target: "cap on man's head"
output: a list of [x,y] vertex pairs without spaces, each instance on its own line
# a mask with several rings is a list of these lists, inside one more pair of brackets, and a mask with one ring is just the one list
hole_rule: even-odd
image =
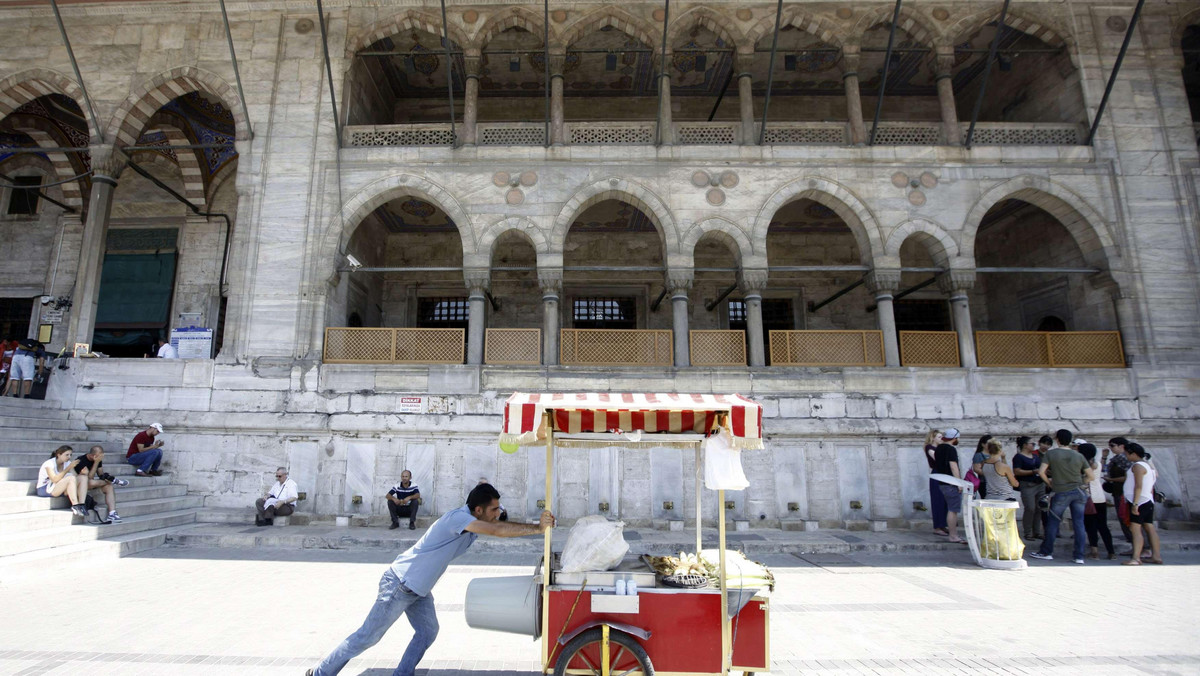
[[944,431],[942,435],[944,439],[948,440],[955,439],[959,438],[959,431],[955,428],[949,428]]
[[160,423],[154,422],[156,423],[152,423],[149,427],[155,429],[160,433],[164,432],[163,431],[163,427],[161,423]]
[[1088,441],[1082,438],[1076,437],[1070,444],[1078,446],[1089,443]]

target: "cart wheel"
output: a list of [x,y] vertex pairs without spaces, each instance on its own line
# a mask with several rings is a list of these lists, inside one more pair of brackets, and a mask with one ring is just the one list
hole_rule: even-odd
[[[594,676],[601,676],[601,628],[595,628],[584,632],[570,641],[563,649],[556,663],[554,676],[564,676],[571,674]],[[654,669],[647,653],[633,637],[623,632],[610,630],[609,644],[610,660],[610,668],[612,676],[654,676]]]

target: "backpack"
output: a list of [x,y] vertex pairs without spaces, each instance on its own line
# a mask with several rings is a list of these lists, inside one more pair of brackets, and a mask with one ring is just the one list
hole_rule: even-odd
[[94,525],[104,525],[112,523],[106,518],[101,518],[97,509],[97,501],[90,495],[86,495],[84,505],[85,511],[88,515],[85,521]]

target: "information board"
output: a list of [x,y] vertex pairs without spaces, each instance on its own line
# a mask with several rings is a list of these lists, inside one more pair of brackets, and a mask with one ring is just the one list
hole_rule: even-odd
[[212,358],[213,340],[213,329],[199,327],[173,328],[171,332],[170,342],[175,348],[180,359],[207,359]]

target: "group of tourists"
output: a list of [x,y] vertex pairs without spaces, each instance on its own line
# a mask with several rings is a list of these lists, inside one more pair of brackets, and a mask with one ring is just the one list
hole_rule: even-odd
[[[1025,541],[1043,540],[1039,548],[1028,556],[1035,559],[1052,560],[1054,545],[1064,520],[1069,518],[1074,535],[1073,563],[1084,564],[1085,558],[1100,559],[1099,544],[1102,540],[1109,560],[1118,558],[1108,523],[1109,505],[1114,507],[1119,525],[1129,544],[1127,565],[1141,565],[1143,561],[1162,564],[1160,542],[1154,522],[1155,502],[1162,500],[1162,494],[1155,491],[1157,472],[1150,461],[1150,454],[1140,445],[1122,437],[1113,437],[1103,451],[1065,428],[1035,440],[1030,435],[1015,438],[1015,452],[1008,461],[1001,441],[986,433],[979,440],[969,466],[961,466],[958,451],[960,433],[956,428],[933,429],[927,434],[924,451],[931,473],[961,478],[971,483],[981,499],[1020,502],[1021,526]],[[929,483],[934,533],[949,538],[951,542],[966,543],[958,534],[958,518],[962,510],[962,488],[931,477]]]

